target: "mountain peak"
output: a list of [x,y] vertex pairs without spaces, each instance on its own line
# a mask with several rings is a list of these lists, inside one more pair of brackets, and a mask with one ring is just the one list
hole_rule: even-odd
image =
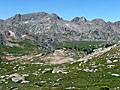
[[56,19],[61,20],[63,19],[57,15],[58,14],[52,13],[51,16]]
[[80,17],[80,21],[87,22],[87,19],[84,17]]
[[84,17],[74,17],[76,18],[72,19],[72,22],[79,23],[83,23],[87,22],[87,19]]
[[95,19],[93,19],[92,22],[100,23],[101,22],[102,23],[106,23],[103,19],[97,18]]
[[19,14],[16,14],[16,15],[12,17],[7,19],[6,21],[16,21],[14,22],[19,21],[23,21],[34,20],[38,20],[42,18],[47,15],[48,15],[48,13],[42,12],[38,12],[34,13],[24,14],[23,15]]
[[107,24],[103,19],[97,18],[95,19],[94,19],[90,22],[93,23],[95,25],[103,26]]
[[6,21],[9,22],[15,23],[21,21],[32,21],[30,20],[35,21],[42,20],[43,18],[47,16],[47,17],[57,20],[64,20],[56,14],[55,13],[49,14],[45,12],[34,12],[36,13],[31,13],[20,15],[22,14],[16,14],[16,15],[12,17],[7,19]]

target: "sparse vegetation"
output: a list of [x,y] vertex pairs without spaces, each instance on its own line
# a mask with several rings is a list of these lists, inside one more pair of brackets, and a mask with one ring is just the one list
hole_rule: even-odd
[[[120,72],[119,71],[120,67],[119,62],[120,54],[119,56],[120,51],[120,47],[115,47],[117,48],[114,48],[108,52],[100,56],[96,57],[91,60],[90,60],[85,63],[82,61],[77,62],[72,64],[51,65],[42,63],[43,64],[22,64],[18,62],[13,61],[9,62],[1,61],[0,64],[0,90],[10,90],[14,88],[18,88],[18,90],[119,90],[120,86],[119,84],[120,80],[119,75]],[[22,74],[26,74],[28,75],[25,79],[30,82],[23,84],[19,82],[17,83],[10,80],[12,79],[8,79],[9,75],[13,74],[14,73]],[[23,46],[27,48],[26,46],[28,45],[21,43],[19,43]],[[107,60],[111,60],[112,63],[111,64],[107,63]],[[86,46],[84,45],[83,45],[84,47]],[[114,76],[112,75],[113,73],[114,75]],[[25,49],[28,50],[30,49]],[[116,56],[114,57],[111,56]]]

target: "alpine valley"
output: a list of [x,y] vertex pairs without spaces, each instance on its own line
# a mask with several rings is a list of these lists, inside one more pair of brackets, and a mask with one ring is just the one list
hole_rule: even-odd
[[107,22],[102,19],[98,18],[97,19],[89,20],[84,17],[76,17],[71,20],[65,20],[61,17],[54,13],[50,14],[45,12],[35,12],[37,13],[22,14],[24,15],[18,14],[5,20],[0,20],[0,90],[120,90],[120,31],[120,21],[114,22]]

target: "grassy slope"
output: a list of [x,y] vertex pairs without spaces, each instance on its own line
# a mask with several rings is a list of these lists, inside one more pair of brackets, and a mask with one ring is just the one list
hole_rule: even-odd
[[[16,72],[20,74],[29,74],[29,75],[26,79],[31,82],[27,84],[25,84],[15,83],[10,80],[6,80],[7,84],[6,85],[4,81],[0,86],[0,90],[11,90],[9,89],[13,86],[18,87],[19,90],[64,90],[68,88],[69,87],[74,87],[76,88],[71,90],[100,90],[101,87],[109,87],[110,89],[111,90],[119,90],[120,84],[119,85],[120,79],[120,77],[113,76],[110,74],[120,74],[120,63],[119,61],[114,63],[111,64],[115,66],[111,68],[108,68],[108,65],[112,65],[107,63],[106,61],[109,59],[112,61],[117,60],[119,60],[120,56],[119,54],[120,52],[120,47],[116,47],[118,48],[113,49],[100,57],[94,58],[86,63],[81,65],[82,66],[78,65],[82,62],[74,63],[75,64],[52,65],[42,65],[26,64],[22,65],[18,63],[11,63],[1,62],[0,65],[0,76],[3,75],[8,75],[12,73],[16,73]],[[60,73],[52,73],[52,70],[54,67],[65,68],[65,71],[69,73],[66,74]],[[86,72],[82,70],[84,69],[97,69],[97,71],[95,72]],[[48,68],[52,69],[43,73],[42,73],[45,69],[49,69]],[[42,84],[41,85],[40,81],[46,81],[46,83]],[[55,83],[59,83],[59,85],[54,86]],[[16,69],[12,69],[15,67],[16,67]],[[34,74],[37,73],[37,75]],[[57,80],[60,79],[59,81]],[[114,89],[117,88],[119,89]],[[113,57],[114,56],[116,57]]]
[[21,42],[19,42],[15,43],[17,42],[12,42],[12,43],[20,45],[18,46],[12,46],[14,47],[6,46],[0,46],[0,53],[7,53],[15,55],[19,54],[17,55],[22,54],[22,55],[26,54],[30,54],[34,52],[37,52],[35,51],[39,48],[38,47],[36,44],[32,44],[34,43],[29,40],[25,40]]

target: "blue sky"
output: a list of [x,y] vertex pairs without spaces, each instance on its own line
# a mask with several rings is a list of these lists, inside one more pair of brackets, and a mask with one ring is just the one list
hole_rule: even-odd
[[120,0],[1,0],[0,3],[0,17],[1,19],[5,19],[16,14],[21,13],[21,14],[35,12],[39,12],[44,11],[50,13],[55,13],[64,18],[65,19],[70,20],[75,17],[78,16],[83,16],[90,20],[96,18],[102,18],[106,20],[107,21],[115,21],[120,20]]

